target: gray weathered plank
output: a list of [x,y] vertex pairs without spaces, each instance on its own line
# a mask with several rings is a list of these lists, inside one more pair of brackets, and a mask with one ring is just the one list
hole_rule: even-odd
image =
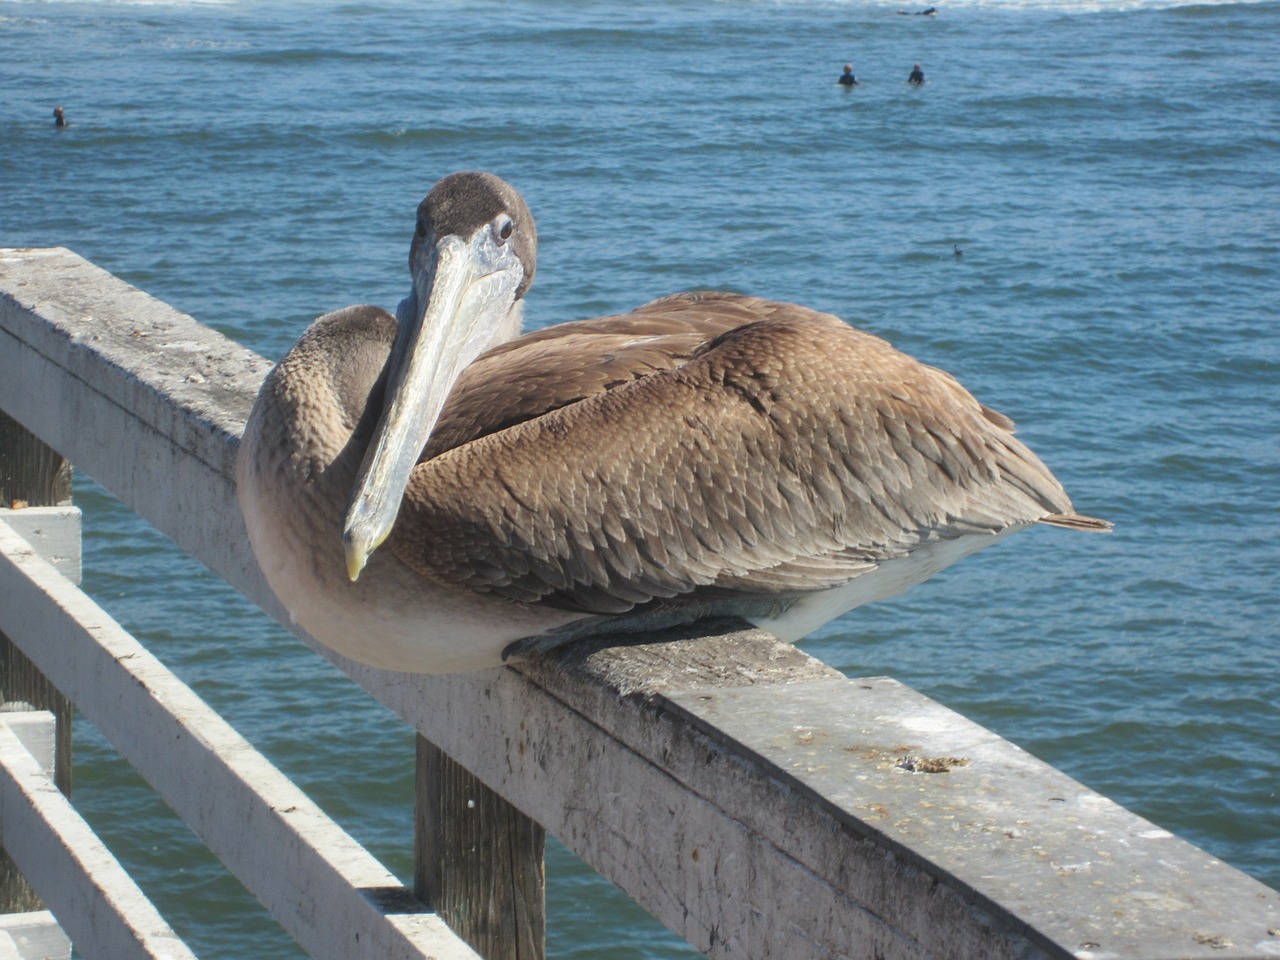
[[196,960],[89,827],[77,813],[0,715],[0,836],[16,862],[61,923],[83,956],[131,960]]
[[0,958],[7,960],[70,960],[72,952],[70,941],[49,910],[0,915]]
[[486,960],[541,960],[545,955],[545,883],[544,862],[545,830],[500,797],[424,737],[417,736],[415,834],[415,892]]
[[[106,613],[60,575],[5,524],[0,522],[0,625],[135,768],[301,945],[316,958],[379,958],[476,960],[476,956],[367,852]],[[69,925],[72,919],[50,905]]]
[[66,505],[49,507],[29,507],[17,510],[0,508],[0,518],[32,546],[36,553],[52,565],[57,572],[73,584],[81,583],[82,564],[81,511],[76,507]]
[[[886,680],[844,680],[813,659],[756,631],[624,648],[580,647],[523,667],[434,679],[375,671],[333,659],[367,689],[699,948],[713,956],[828,957],[1254,957],[1280,954],[1268,930],[1280,924],[1276,893],[1134,816],[939,705]],[[247,554],[232,497],[230,453],[264,366],[234,345],[63,251],[0,255],[0,326],[13,344],[0,344],[0,404],[215,570],[280,618]],[[946,774],[915,773],[888,762],[899,746],[926,760],[974,754]],[[128,312],[145,306],[156,352],[135,370]],[[171,407],[164,396],[189,354],[169,345],[201,342],[202,384],[180,383]],[[86,422],[109,423],[135,464],[80,437]],[[177,502],[194,491],[219,522],[185,524]],[[1169,857],[1187,882],[1145,881],[1144,870]],[[40,383],[59,401],[43,411],[15,395]],[[141,420],[104,408],[136,396]],[[1016,814],[1007,834],[992,830],[993,810]],[[1197,876],[1211,876],[1222,900],[1206,899]],[[96,360],[82,350],[89,329],[97,330]],[[956,784],[978,790],[957,808]],[[947,812],[924,822],[928,803]],[[802,743],[796,725],[814,732]]]

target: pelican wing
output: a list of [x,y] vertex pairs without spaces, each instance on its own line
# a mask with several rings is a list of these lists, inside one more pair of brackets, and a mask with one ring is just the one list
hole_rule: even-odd
[[516,425],[654,373],[680,366],[711,337],[757,318],[741,307],[713,312],[692,309],[695,295],[663,298],[627,314],[560,324],[526,334],[490,350],[466,368],[458,379],[420,461],[426,461],[464,443]]
[[[660,333],[609,330],[609,320],[593,321],[597,329],[521,338],[477,361],[474,380],[454,391],[461,409],[502,409],[503,422],[459,413],[470,424],[415,468],[389,546],[424,577],[523,602],[538,602],[590,613],[622,613],[653,601],[721,595],[782,598],[843,583],[924,543],[971,533],[989,533],[1073,512],[1065,492],[1040,461],[1013,436],[1010,422],[980,405],[953,378],[824,313],[732,295],[691,295],[654,302],[622,322],[709,325],[707,329]],[[601,371],[601,351],[615,359],[613,371]]]

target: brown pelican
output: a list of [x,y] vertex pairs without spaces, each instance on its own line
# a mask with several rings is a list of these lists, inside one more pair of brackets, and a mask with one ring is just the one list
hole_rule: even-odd
[[487,173],[458,173],[441,180],[420,205],[408,260],[414,286],[394,316],[373,306],[352,306],[318,318],[266,378],[249,419],[239,458],[239,495],[252,546],[272,589],[299,625],[341,655],[387,669],[448,673],[481,668],[591,632],[644,629],[732,614],[793,640],[857,605],[901,592],[960,558],[1034,523],[1103,531],[1109,523],[1076,515],[1060,483],[1014,435],[1011,421],[977,402],[954,378],[831,316],[794,305],[723,293],[686,293],[655,301],[624,315],[567,323],[518,337],[522,304],[535,270],[536,228],[524,201],[509,184]]

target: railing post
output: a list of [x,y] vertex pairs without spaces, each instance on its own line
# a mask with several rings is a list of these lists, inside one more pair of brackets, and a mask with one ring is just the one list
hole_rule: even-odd
[[420,734],[417,738],[417,772],[415,788],[415,893],[485,960],[543,960],[545,953],[545,888],[544,865],[545,829],[500,797]]
[[[19,423],[0,411],[0,506],[53,506],[71,503],[71,466],[56,452],[41,442]],[[54,781],[63,794],[69,796],[71,791],[72,707],[71,701],[59,693],[8,638],[0,633],[0,703],[26,703],[37,709],[52,711],[56,720]],[[15,913],[42,909],[39,899],[4,851],[0,849],[0,913]]]

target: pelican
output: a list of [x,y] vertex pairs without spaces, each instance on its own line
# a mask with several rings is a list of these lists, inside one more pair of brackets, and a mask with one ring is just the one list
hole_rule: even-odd
[[1014,434],[1011,420],[977,402],[954,378],[831,316],[800,306],[726,293],[685,293],[653,301],[627,314],[566,323],[520,336],[522,306],[535,272],[536,230],[529,209],[515,188],[492,174],[465,172],[443,178],[420,204],[409,256],[412,289],[394,314],[366,304],[319,317],[266,377],[247,423],[238,460],[238,494],[252,547],[270,586],[298,626],[345,658],[392,670],[443,674],[491,667],[591,633],[644,630],[731,614],[793,641],[857,605],[899,593],[963,557],[1033,524],[1106,531],[1110,523],[1076,514],[1060,482]]

